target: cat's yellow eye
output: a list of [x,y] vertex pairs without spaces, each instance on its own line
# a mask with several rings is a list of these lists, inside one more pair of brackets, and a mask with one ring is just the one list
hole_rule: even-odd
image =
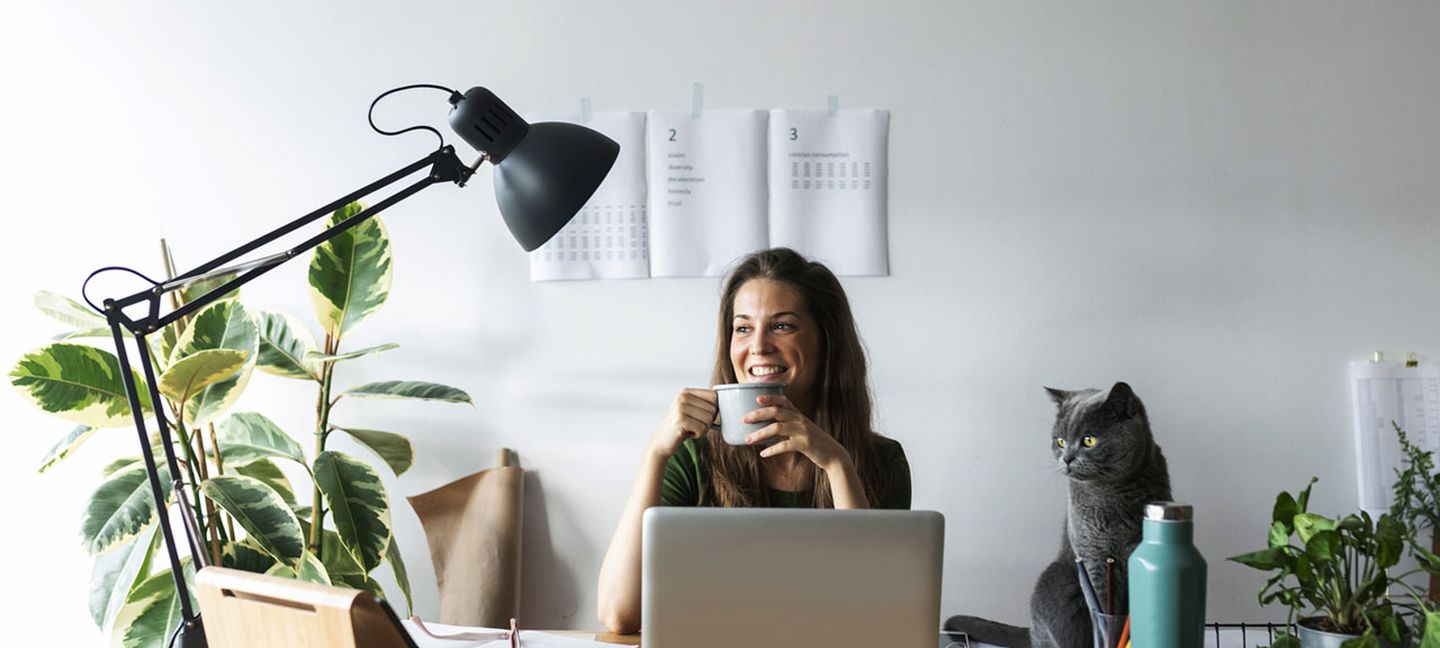
[[1056,446],[1062,449],[1066,447],[1066,440],[1062,438],[1056,438],[1055,440]]
[[1088,448],[1096,446],[1097,441],[1096,437],[1092,436],[1086,436],[1082,438],[1082,444]]

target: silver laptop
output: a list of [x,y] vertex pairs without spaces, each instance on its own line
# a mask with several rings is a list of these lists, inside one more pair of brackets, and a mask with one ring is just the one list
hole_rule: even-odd
[[793,648],[817,645],[829,648],[935,648],[939,626],[944,522],[942,514],[929,511],[683,508],[653,507],[644,514],[642,593],[642,641],[647,648]]

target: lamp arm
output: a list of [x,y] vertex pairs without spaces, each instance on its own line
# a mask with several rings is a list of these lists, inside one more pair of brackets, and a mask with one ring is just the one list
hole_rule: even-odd
[[[402,200],[434,184],[452,182],[462,186],[475,171],[475,167],[467,166],[458,159],[452,146],[446,146],[372,183],[343,196],[322,207],[236,248],[171,280],[114,301],[117,311],[144,302],[149,302],[148,314],[139,318],[131,318],[121,313],[121,322],[134,333],[147,334],[194,312],[283,263],[348,230]],[[394,183],[427,166],[432,168],[428,175],[385,199],[291,248],[279,253],[226,268],[221,266],[331,213],[341,207]],[[159,296],[210,277],[226,275],[239,272],[236,277],[164,315],[159,314]]]

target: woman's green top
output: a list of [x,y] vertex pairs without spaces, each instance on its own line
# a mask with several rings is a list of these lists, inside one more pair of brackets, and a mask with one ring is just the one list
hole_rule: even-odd
[[[707,440],[701,439],[686,439],[678,450],[668,460],[663,477],[660,506],[701,506],[709,475]],[[909,465],[900,442],[876,435],[876,448],[882,471],[890,481],[887,491],[875,508],[894,509],[909,509],[911,502],[911,483]],[[784,491],[766,487],[771,506],[778,508],[807,508],[813,505],[813,489],[801,491]]]

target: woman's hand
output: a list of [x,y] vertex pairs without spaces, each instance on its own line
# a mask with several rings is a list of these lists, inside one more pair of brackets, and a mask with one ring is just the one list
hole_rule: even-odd
[[774,422],[745,438],[748,445],[771,439],[779,439],[759,452],[761,457],[771,457],[790,452],[799,452],[827,474],[845,470],[851,463],[851,458],[846,450],[826,431],[822,429],[802,413],[784,395],[764,395],[758,397],[758,402],[762,407],[751,412],[743,419],[745,423]]
[[648,447],[650,452],[667,458],[675,453],[684,439],[701,437],[708,431],[717,414],[717,395],[712,389],[686,388],[679,392],[669,408],[652,438]]

